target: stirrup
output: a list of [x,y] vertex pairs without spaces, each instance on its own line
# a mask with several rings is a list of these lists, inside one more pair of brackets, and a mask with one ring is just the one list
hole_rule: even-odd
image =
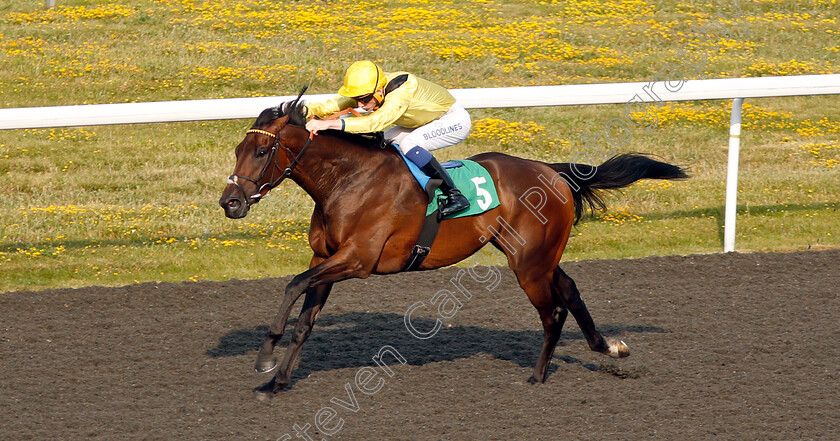
[[463,211],[469,209],[470,204],[466,197],[461,194],[460,191],[455,190],[445,197],[445,201],[443,200],[444,196],[443,195],[439,196],[438,201],[440,213],[441,217],[449,216]]

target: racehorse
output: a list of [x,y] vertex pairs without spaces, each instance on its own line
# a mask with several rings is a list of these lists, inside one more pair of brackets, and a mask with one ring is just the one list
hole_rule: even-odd
[[[287,287],[279,310],[259,350],[255,366],[258,372],[269,372],[279,365],[273,352],[283,333],[294,303],[306,292],[304,303],[289,344],[272,380],[254,390],[259,398],[269,398],[289,385],[296,359],[328,297],[334,283],[353,278],[366,278],[373,274],[392,274],[402,271],[420,233],[429,200],[395,148],[384,148],[364,137],[337,131],[326,131],[313,138],[305,128],[306,115],[300,99],[263,110],[235,150],[236,164],[219,201],[228,218],[241,218],[273,188],[289,177],[315,200],[308,241],[313,252],[309,269],[294,277]],[[639,154],[614,155],[598,166],[570,163],[551,164],[497,153],[483,153],[469,158],[486,168],[495,182],[500,205],[480,215],[443,220],[429,254],[417,269],[430,270],[461,262],[490,242],[504,253],[520,285],[537,311],[544,327],[544,342],[529,383],[543,382],[569,310],[573,315],[592,350],[617,358],[630,355],[626,343],[600,335],[573,281],[558,265],[574,224],[580,219],[586,205],[593,210],[605,208],[600,190],[625,187],[640,179],[679,179],[688,177],[682,168]],[[511,249],[510,244],[521,244],[520,250]]]

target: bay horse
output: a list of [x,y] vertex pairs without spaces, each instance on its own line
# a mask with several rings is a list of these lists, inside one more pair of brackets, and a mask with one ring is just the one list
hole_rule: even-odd
[[[287,177],[301,187],[315,202],[308,239],[313,253],[308,270],[295,276],[286,287],[282,304],[260,348],[254,369],[265,374],[278,367],[273,351],[283,334],[294,303],[305,293],[304,303],[290,341],[273,379],[254,390],[259,398],[269,398],[289,385],[294,364],[335,282],[353,278],[366,278],[373,274],[392,274],[402,271],[420,233],[429,198],[411,175],[396,148],[384,148],[363,137],[336,131],[326,131],[313,138],[304,127],[307,120],[300,99],[263,110],[235,150],[236,165],[219,202],[228,218],[245,218],[250,208]],[[544,342],[529,383],[544,382],[552,355],[569,311],[573,315],[592,350],[617,358],[630,355],[623,341],[605,338],[598,332],[573,280],[558,265],[574,224],[579,220],[587,204],[592,210],[605,208],[599,190],[623,188],[640,179],[679,179],[688,177],[683,169],[636,153],[614,156],[597,166],[569,163],[552,164],[496,153],[484,153],[468,158],[484,166],[495,181],[500,205],[480,215],[443,220],[429,254],[417,270],[431,270],[461,262],[489,243],[504,252],[518,282],[537,311],[544,327]],[[501,242],[524,244],[513,252]]]

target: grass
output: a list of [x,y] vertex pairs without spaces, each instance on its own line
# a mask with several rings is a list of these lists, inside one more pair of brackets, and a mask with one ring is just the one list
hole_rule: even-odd
[[[583,2],[460,0],[438,4],[422,1],[312,3],[250,0],[195,1],[143,0],[128,2],[58,1],[59,7],[47,12],[38,3],[0,1],[0,106],[7,108],[91,103],[152,101],[294,94],[303,83],[312,83],[311,93],[334,92],[347,65],[358,59],[375,59],[388,70],[406,69],[451,88],[490,87],[650,80],[666,63],[679,61],[677,52],[696,37],[692,29],[717,19],[717,10],[732,11],[732,3],[619,1]],[[215,203],[233,166],[233,149],[252,120],[0,131],[0,199],[0,291],[125,284],[146,281],[213,280],[275,276],[301,272],[308,263],[306,232],[312,201],[292,183],[284,184],[240,222],[226,219]],[[610,195],[608,212],[578,224],[564,258],[568,260],[720,252],[722,243],[729,101],[668,104],[657,109],[657,126],[648,133],[637,129],[619,151],[643,151],[691,168],[693,179],[675,183],[643,182]],[[737,249],[741,251],[786,251],[840,246],[838,205],[840,146],[840,99],[831,96],[753,99],[746,101],[742,142]],[[707,78],[839,72],[835,0],[740,2],[751,34],[744,37],[733,20],[722,22],[734,35],[717,41],[702,70]],[[607,120],[623,116],[623,106],[602,106],[474,110],[474,131],[466,143],[435,153],[443,160],[493,150],[560,163],[585,150],[580,137],[599,134]]]

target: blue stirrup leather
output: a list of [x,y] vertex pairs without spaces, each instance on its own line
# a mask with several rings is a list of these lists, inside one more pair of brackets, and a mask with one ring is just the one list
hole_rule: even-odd
[[[426,174],[421,171],[419,167],[410,160],[403,154],[398,145],[392,144],[400,154],[402,158],[421,187],[425,191],[430,178]],[[463,163],[460,161],[455,160],[451,161],[447,161],[440,164],[446,169],[452,169],[462,167]]]

